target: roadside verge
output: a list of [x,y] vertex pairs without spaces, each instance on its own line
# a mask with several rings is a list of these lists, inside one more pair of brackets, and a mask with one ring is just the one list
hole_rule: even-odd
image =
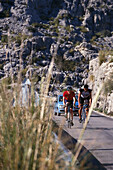
[[107,115],[103,113],[93,110],[93,112],[101,115],[109,118],[113,119],[113,116]]

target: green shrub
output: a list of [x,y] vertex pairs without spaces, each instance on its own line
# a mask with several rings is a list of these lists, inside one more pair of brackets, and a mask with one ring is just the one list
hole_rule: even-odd
[[37,29],[31,26],[30,26],[26,28],[29,29],[27,30],[34,33],[38,30]]
[[103,108],[99,107],[98,108],[94,108],[95,111],[103,112]]
[[20,36],[16,36],[16,43],[18,43],[18,45],[21,45],[22,38],[21,40],[22,37]]
[[68,35],[66,36],[64,36],[64,41],[68,41],[69,38]]
[[0,64],[0,68],[2,71],[3,67],[3,64]]
[[43,24],[35,23],[30,24],[34,27],[39,27]]
[[47,29],[49,28],[49,25],[48,24],[40,23],[32,23],[32,28],[30,28],[28,28],[32,30],[33,27],[34,28],[38,28],[36,27]]
[[53,31],[57,33],[58,35],[59,33],[58,27],[54,26],[52,30]]
[[75,45],[75,47],[79,45],[80,45],[81,42],[79,41],[77,41]]
[[[107,56],[109,55],[113,56],[113,50],[102,50],[104,51],[100,50],[99,53],[99,65],[103,64],[102,63],[107,61]],[[109,62],[113,62],[113,59],[112,56]]]
[[85,33],[89,32],[88,31],[85,26],[78,26],[78,28],[79,28],[81,32]]
[[92,36],[92,38],[90,40],[91,43],[95,43],[94,42],[97,38],[97,36]]
[[52,17],[48,19],[50,20],[48,21],[53,21],[54,19],[54,17]]
[[4,10],[4,11],[0,13],[0,18],[3,18],[11,16],[10,15],[10,10],[8,9],[6,10]]
[[102,30],[102,31],[95,34],[97,37],[104,37],[108,36],[108,37],[112,35],[110,31],[108,30]]
[[108,55],[111,55],[112,56],[111,61],[113,58],[113,50],[108,50],[107,54],[108,52]]
[[109,79],[107,79],[104,85],[104,93],[107,97],[107,94],[112,92],[113,90],[113,71],[110,75]]
[[108,115],[113,116],[113,112],[112,111],[108,113]]
[[[59,25],[59,19],[60,19],[64,18],[68,16],[68,14],[64,14],[63,16],[59,16],[52,21],[51,20],[50,25],[52,25],[51,31],[53,31],[57,33],[59,33],[59,31],[58,27],[62,28],[61,27],[63,26]],[[67,32],[71,32],[71,30],[70,25],[65,26],[64,28]]]
[[84,19],[83,15],[82,17],[81,15],[78,19],[81,21],[85,20]]
[[15,42],[14,41],[17,43],[19,44],[17,45],[21,45],[21,42],[29,38],[31,38],[31,36],[28,36],[24,34],[19,33],[17,36],[12,36],[10,37],[11,41]]
[[62,70],[65,71],[70,71],[74,72],[76,68],[76,64],[75,61],[63,60],[62,66]]
[[77,62],[76,64],[75,61],[72,61],[63,59],[63,57],[61,56],[57,56],[55,60],[55,63],[60,70],[63,71],[70,71],[74,72],[77,66]]
[[28,69],[26,68],[22,70],[21,74],[24,79],[26,74],[26,73]]
[[64,28],[67,32],[71,32],[71,30],[70,25],[68,25],[65,27]]
[[1,40],[2,43],[8,43],[8,36],[6,35],[2,35]]
[[70,54],[73,55],[74,55],[74,49],[72,47],[69,51]]
[[108,36],[108,37],[112,35],[110,31],[108,30],[103,30],[101,31],[94,34],[96,35],[92,36],[92,38],[90,40],[91,43],[96,43],[94,42],[97,38],[102,37],[102,38]]
[[104,112],[106,115],[108,111],[105,109]]
[[55,18],[53,22],[54,26],[57,27],[58,27],[59,23],[59,18]]
[[100,65],[104,62],[106,62],[106,52],[101,50],[100,52],[99,50],[99,65]]

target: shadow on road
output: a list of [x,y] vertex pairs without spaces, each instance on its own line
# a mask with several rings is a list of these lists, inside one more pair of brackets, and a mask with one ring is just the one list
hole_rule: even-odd
[[90,149],[90,151],[97,151],[95,150],[102,151],[100,150],[104,151],[111,150],[109,151],[113,150],[113,148],[105,149],[99,149],[95,148],[97,149]]
[[87,127],[88,130],[113,130],[113,128],[109,128],[101,127],[91,128],[93,127]]
[[91,117],[103,117],[105,116],[99,115],[91,115]]
[[[108,167],[113,166],[113,163],[105,163],[102,165]],[[111,170],[112,170],[112,169],[111,168]]]

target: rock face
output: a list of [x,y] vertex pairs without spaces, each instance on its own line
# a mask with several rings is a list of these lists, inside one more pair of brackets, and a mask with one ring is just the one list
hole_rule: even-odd
[[40,86],[42,76],[46,76],[47,71],[53,55],[56,51],[52,78],[51,83],[51,87],[53,87],[53,95],[57,91],[70,84],[74,87],[78,88],[82,86],[86,80],[88,76],[89,68],[89,61],[96,58],[100,50],[105,50],[112,51],[113,47],[113,0],[83,0],[40,0],[1,0],[0,3],[0,78],[13,76],[18,77],[18,71],[22,68],[22,75],[24,76],[30,72],[28,68],[32,68],[32,73],[36,78],[36,82],[37,90]]
[[104,88],[103,86],[102,92],[99,97],[99,98],[95,107],[100,110],[106,113],[108,113],[113,112],[113,102],[112,104],[113,98],[113,62],[113,58],[112,56],[108,56],[108,61],[103,63],[100,66],[99,63],[99,58],[94,59],[90,61],[89,68],[89,84],[92,89],[93,95],[93,97],[96,93],[101,84],[104,83]]

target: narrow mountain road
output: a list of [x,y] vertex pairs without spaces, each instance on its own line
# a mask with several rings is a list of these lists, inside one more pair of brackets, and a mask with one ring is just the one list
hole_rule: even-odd
[[[102,115],[95,112],[93,112],[84,134],[83,136],[84,146],[87,150],[89,150],[104,167],[108,170],[113,170],[113,118],[106,117]],[[79,123],[79,119],[78,116],[74,116],[74,125],[70,130],[67,126],[67,121],[66,123],[65,118],[62,114],[61,116],[53,116],[53,118],[57,124],[62,126],[64,130],[77,140],[78,140],[80,134],[83,126],[82,123]]]

